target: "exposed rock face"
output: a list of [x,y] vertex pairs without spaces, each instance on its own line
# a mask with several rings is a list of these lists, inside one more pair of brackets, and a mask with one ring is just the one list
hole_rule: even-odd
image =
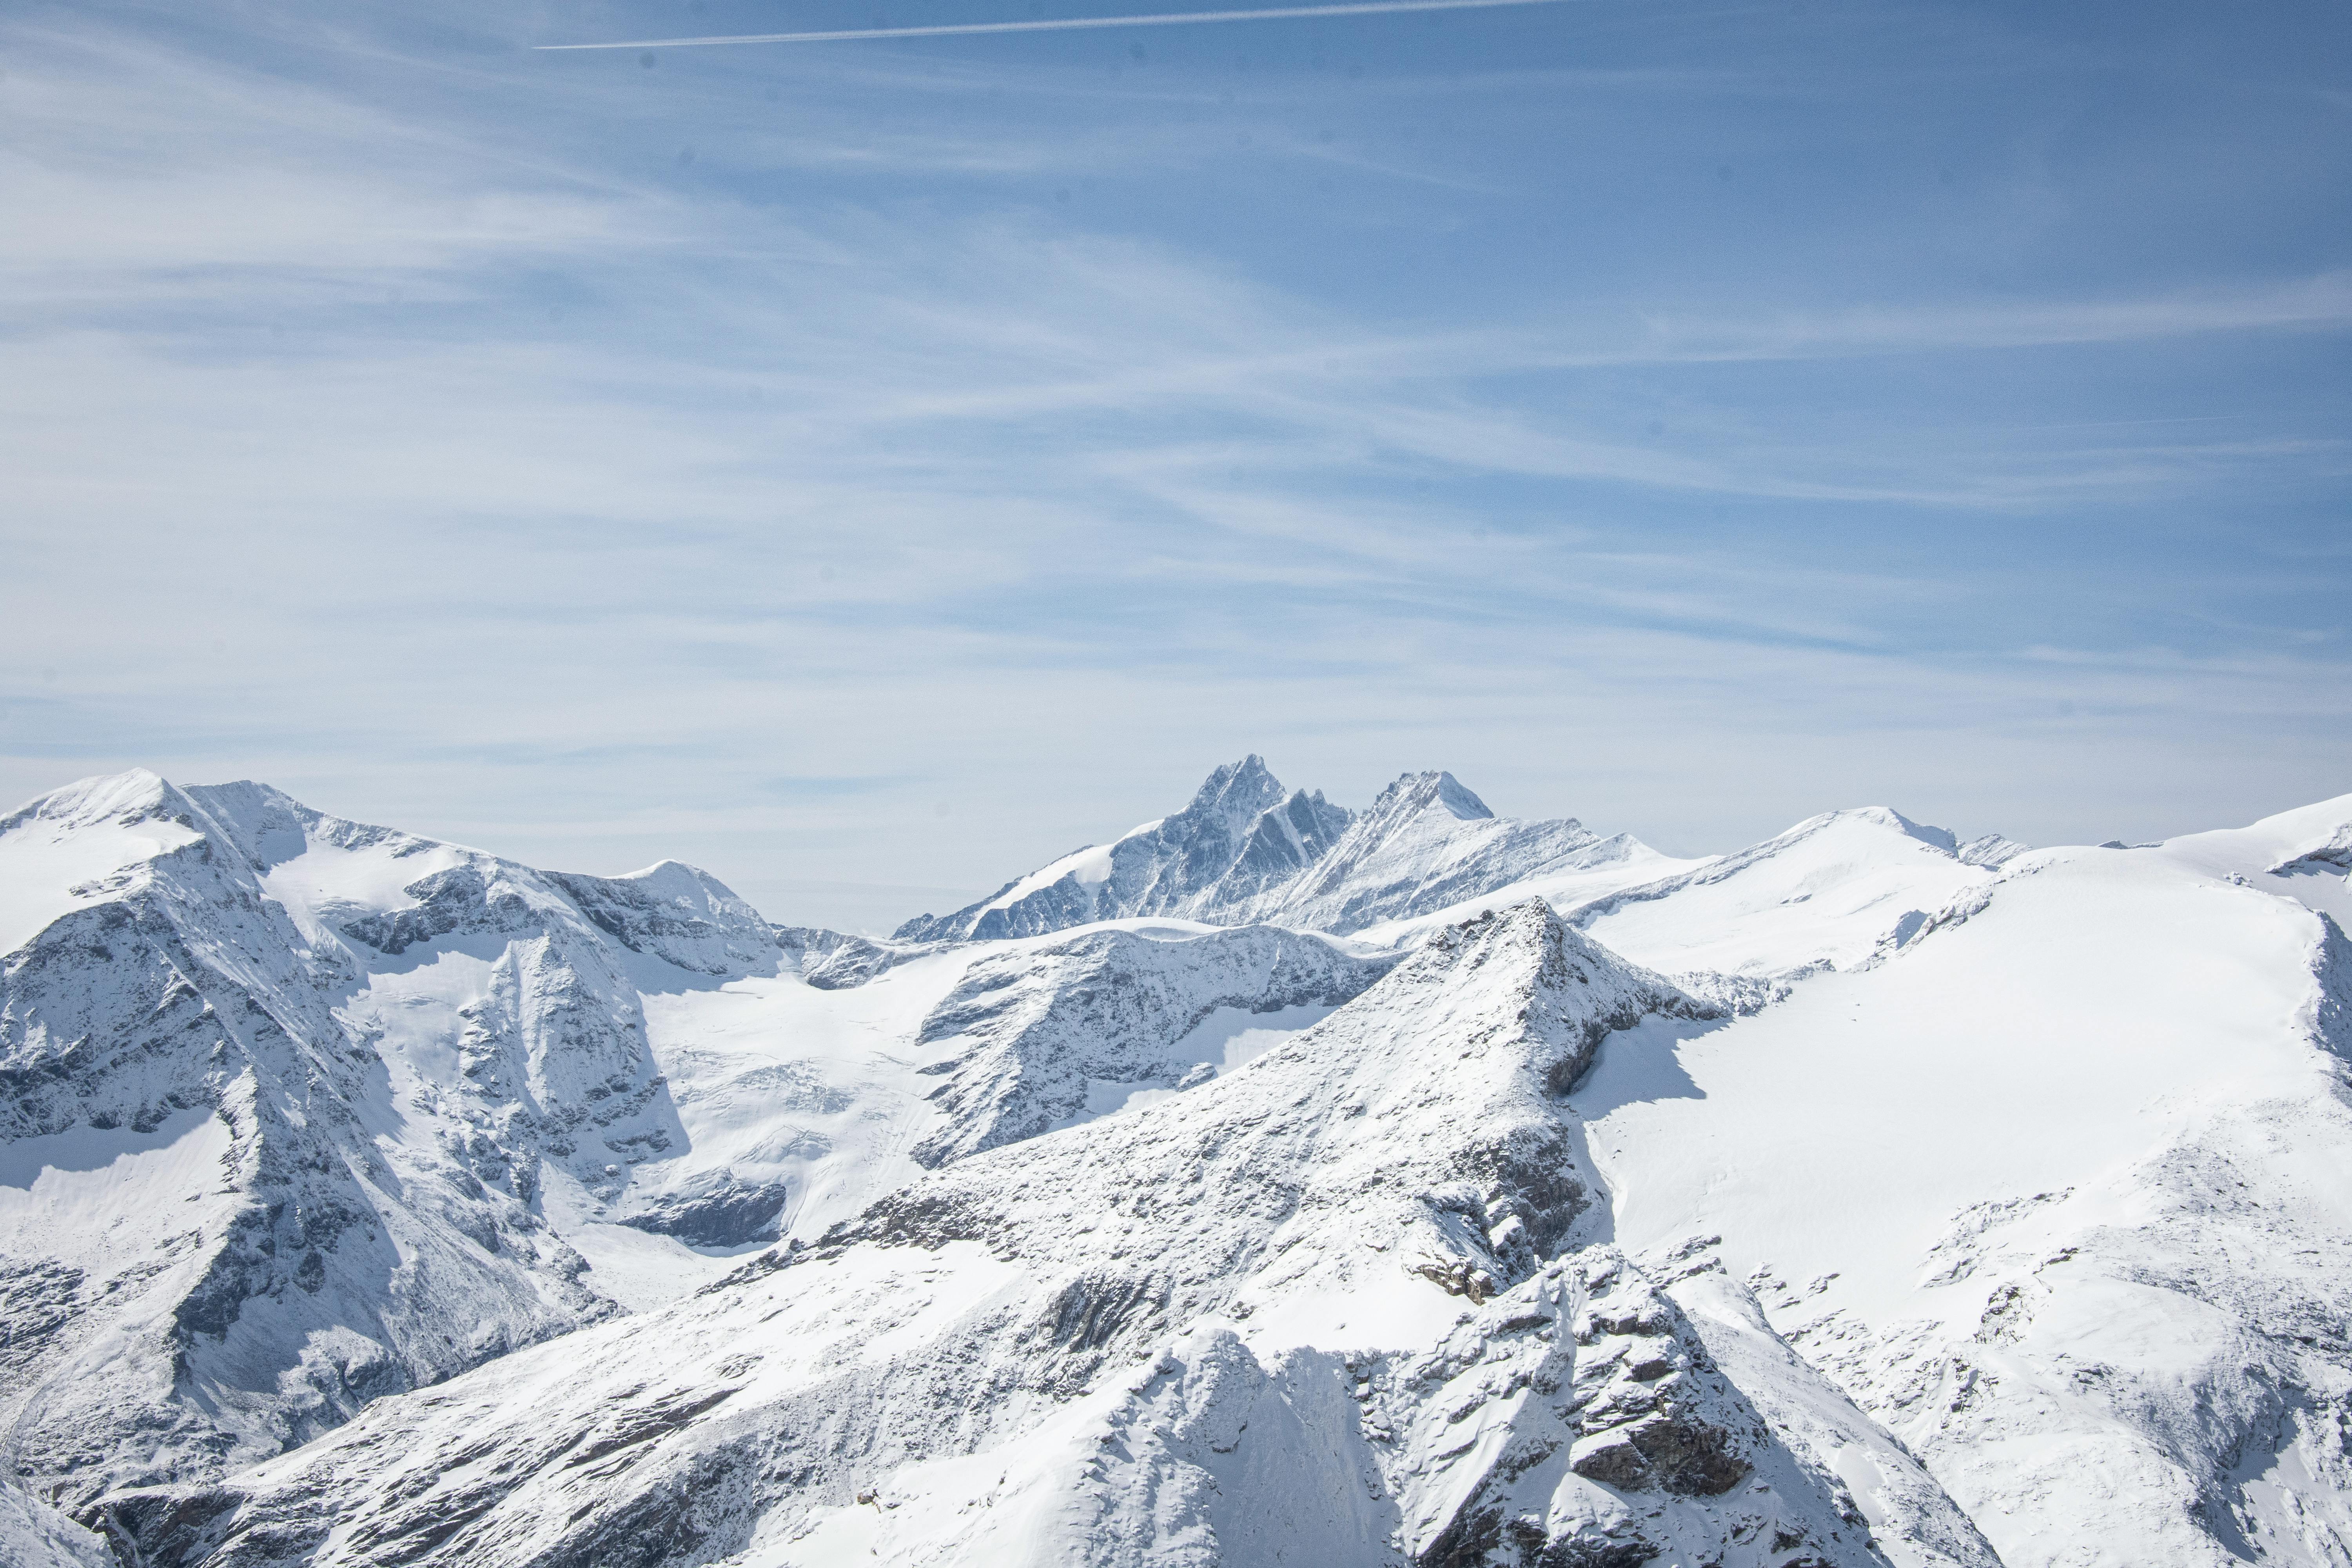
[[931,952],[937,944],[877,941],[818,928],[776,926],[772,929],[780,947],[796,965],[803,980],[813,987],[829,990],[850,988],[862,984],[899,963]]
[[685,1191],[661,1194],[619,1220],[622,1224],[648,1233],[673,1236],[707,1247],[732,1247],[780,1239],[780,1221],[790,1194],[784,1184],[731,1180],[714,1174]]
[[1260,927],[1185,935],[1097,930],[1040,949],[1013,949],[981,959],[924,1023],[918,1043],[957,1046],[956,1054],[923,1069],[947,1076],[933,1096],[952,1120],[913,1149],[915,1159],[929,1167],[1037,1134],[1080,1115],[1097,1084],[1131,1090],[1188,1087],[1214,1065],[1173,1054],[1181,1042],[1220,1008],[1263,1014],[1300,1006],[1335,1006],[1353,999],[1394,964],[1393,954],[1353,952],[1325,938]]
[[1261,921],[1344,933],[1386,920],[1424,914],[1520,880],[1647,856],[1631,837],[1602,838],[1573,821],[1526,822],[1499,818],[1448,773],[1405,775],[1360,816],[1281,784],[1255,754],[1213,773],[1187,808],[1112,843],[1066,858],[952,915],[921,917],[899,928],[902,941],[959,941],[1034,935],[1104,920],[1158,915],[1229,925]]

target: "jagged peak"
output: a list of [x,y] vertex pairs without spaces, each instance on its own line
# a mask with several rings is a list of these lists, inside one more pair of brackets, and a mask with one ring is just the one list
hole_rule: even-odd
[[1184,810],[1129,833],[1107,848],[1079,852],[1005,884],[987,900],[945,916],[920,915],[898,928],[899,940],[964,940],[1024,934],[1124,915],[1163,912],[1210,921],[1273,918],[1345,930],[1413,906],[1425,912],[1551,868],[1598,840],[1573,819],[1529,823],[1501,818],[1448,771],[1402,774],[1361,813],[1330,803],[1323,792],[1286,788],[1255,752],[1213,770]]
[[1246,818],[1280,803],[1286,791],[1258,754],[1251,753],[1237,762],[1223,764],[1213,770],[1202,783],[1184,815],[1195,818],[1217,815]]
[[[1406,968],[1433,973],[1485,965],[1503,958],[1543,967],[1557,954],[1565,954],[1673,994],[1677,989],[1661,977],[1631,963],[1568,922],[1543,898],[1534,896],[1472,916],[1435,931],[1407,963]],[[1555,971],[1549,977],[1556,981],[1568,977]]]
[[1545,900],[1532,898],[1470,918],[1438,931],[1378,988],[1394,994],[1425,987],[1440,990],[1460,1002],[1491,1008],[1499,1004],[1531,1032],[1553,1037],[1569,1051],[1551,1069],[1556,1089],[1563,1089],[1587,1068],[1601,1036],[1651,1011],[1694,1018],[1718,1016],[1718,1008],[1693,997],[1655,972],[1633,963],[1562,920]]

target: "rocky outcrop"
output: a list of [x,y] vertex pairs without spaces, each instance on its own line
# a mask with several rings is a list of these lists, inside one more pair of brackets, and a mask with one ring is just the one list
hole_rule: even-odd
[[1177,1054],[1182,1041],[1221,1008],[1262,1015],[1301,1006],[1334,1007],[1353,999],[1393,966],[1394,954],[1354,952],[1322,937],[1262,927],[1203,933],[1095,931],[1037,949],[1013,949],[980,959],[923,1023],[917,1042],[954,1051],[924,1069],[945,1079],[930,1097],[950,1117],[947,1124],[914,1147],[914,1159],[929,1167],[1032,1136],[1080,1117],[1102,1085],[1122,1092],[1189,1087],[1214,1075],[1216,1062]]

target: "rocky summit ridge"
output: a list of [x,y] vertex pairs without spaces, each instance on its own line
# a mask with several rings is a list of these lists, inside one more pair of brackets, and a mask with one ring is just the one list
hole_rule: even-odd
[[1626,835],[1602,838],[1572,819],[1533,822],[1497,818],[1475,794],[1444,771],[1403,775],[1360,814],[1326,802],[1322,793],[1286,789],[1255,753],[1213,772],[1186,807],[1105,846],[1085,848],[1005,885],[989,898],[947,916],[918,916],[894,933],[902,941],[971,941],[1033,935],[1103,920],[1157,915],[1230,924],[1263,921],[1344,933],[1383,921],[1427,914],[1470,897],[1543,876],[1622,867],[1636,871],[1659,857]]
[[1522,1568],[2329,1564],[2352,1560],[2352,796],[2159,845],[2029,848],[1990,833],[1967,840],[1879,806],[1827,812],[1731,855],[1679,862],[1569,823],[1511,823],[1444,773],[1407,775],[1360,813],[1282,786],[1255,757],[1217,771],[1186,810],[886,942],[769,921],[707,873],[669,861],[623,878],[562,874],[326,815],[257,784],[183,787],[142,772],[69,785],[0,821],[0,1563],[148,1568],[830,1568],[851,1563],[1176,1568]]

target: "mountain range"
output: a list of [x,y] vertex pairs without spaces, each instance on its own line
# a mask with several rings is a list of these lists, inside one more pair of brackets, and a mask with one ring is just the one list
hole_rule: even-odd
[[1735,854],[1681,860],[1572,822],[1502,819],[1446,773],[1407,774],[1359,813],[1280,784],[1255,756],[1216,770],[1185,808],[879,940],[770,922],[709,874],[670,861],[623,878],[563,874],[321,814],[257,784],[181,787],[146,772],[80,782],[0,820],[0,1562],[53,1564],[808,1568],[852,1563],[1571,1568],[2352,1563],[2352,796],[2158,845],[2042,847],[1955,836],[1879,806],[1830,812]]
[[1448,773],[1435,772],[1400,777],[1361,814],[1328,804],[1320,791],[1287,790],[1255,754],[1213,771],[1184,810],[1138,827],[1110,844],[1085,847],[1003,886],[988,899],[948,916],[919,916],[894,933],[899,941],[968,941],[1035,935],[1101,921],[1158,914],[1225,924],[1267,922],[1346,934],[1383,921],[1421,915],[1541,877],[1598,889],[1648,881],[1675,865],[1626,835],[1602,838],[1573,820],[1528,821],[1499,818]]

